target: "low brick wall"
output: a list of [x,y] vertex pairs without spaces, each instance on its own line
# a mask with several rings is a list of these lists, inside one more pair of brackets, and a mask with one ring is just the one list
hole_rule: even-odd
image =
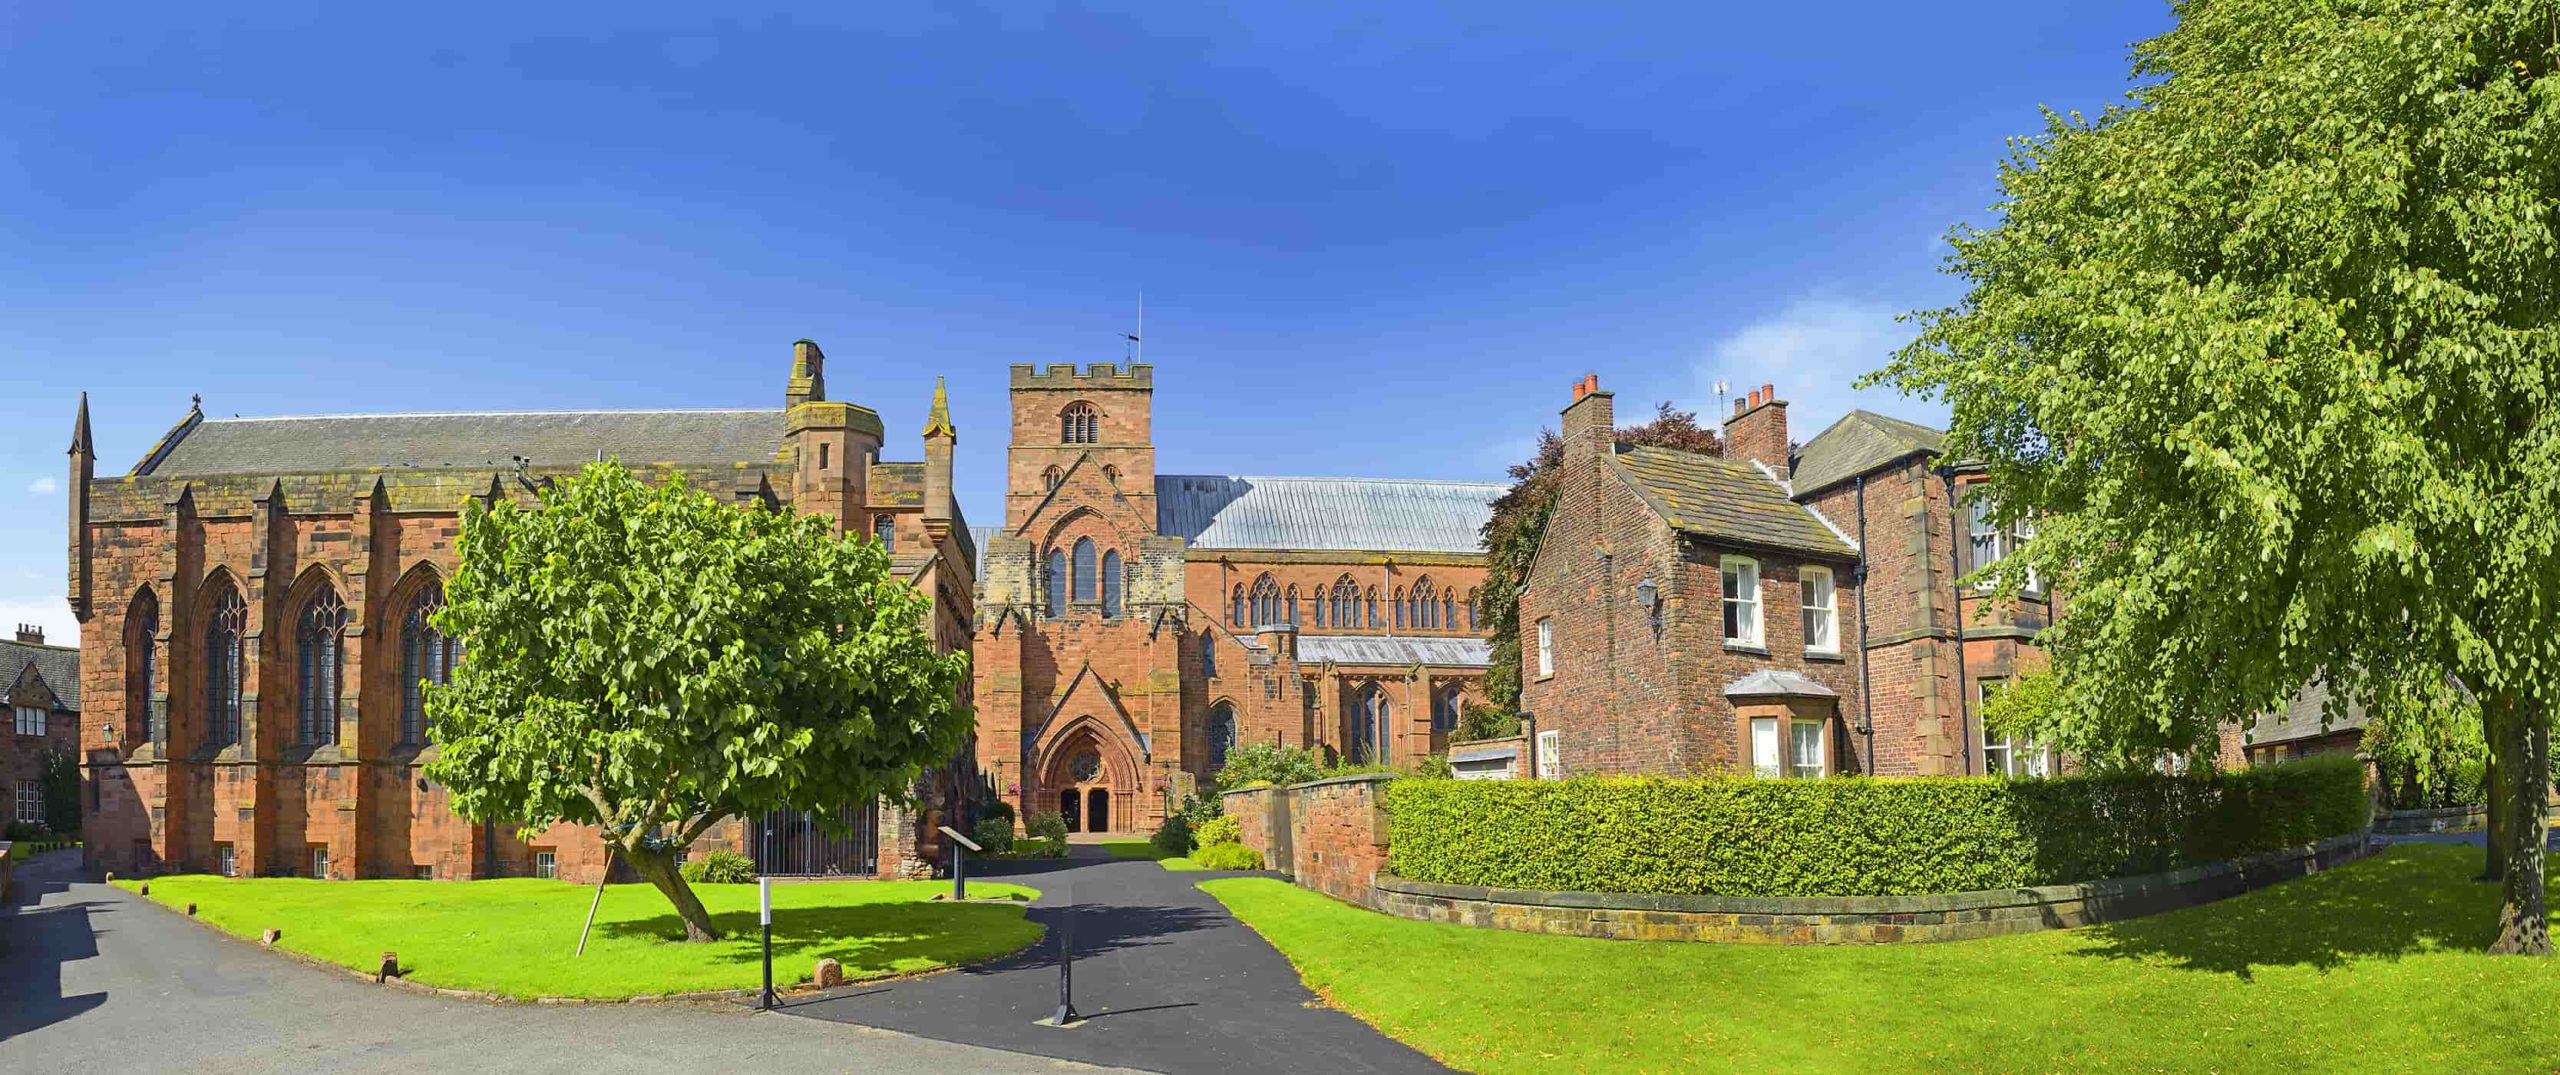
[[1226,792],[1222,796],[1221,808],[1224,814],[1238,821],[1240,843],[1261,853],[1267,867],[1288,874],[1291,864],[1279,860],[1271,826],[1274,815],[1274,801],[1287,790],[1270,784],[1258,787]]
[[2209,902],[2360,859],[2375,847],[2366,833],[2354,833],[2309,845],[2166,873],[2070,885],[1900,897],[1763,898],[1547,892],[1433,884],[1383,875],[1375,879],[1376,895],[1363,904],[1400,917],[1528,932],[1622,939],[1774,944],[1849,944],[1960,940],[2120,921]]
[[1379,773],[1338,777],[1285,787],[1268,786],[1228,792],[1222,796],[1222,810],[1239,821],[1239,843],[1260,853],[1268,868],[1288,876],[1301,886],[1365,907],[1372,901],[1372,879],[1386,868],[1388,831],[1378,787],[1395,774]]
[[2485,828],[2485,806],[2456,806],[2450,807],[2375,812],[2373,829],[2377,834],[2396,835],[2419,834]]

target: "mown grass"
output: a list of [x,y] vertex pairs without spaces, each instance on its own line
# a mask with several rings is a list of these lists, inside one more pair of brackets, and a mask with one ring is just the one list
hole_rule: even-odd
[[1165,869],[1171,871],[1200,871],[1206,869],[1188,857],[1169,855],[1148,841],[1107,841],[1099,845],[1115,858],[1125,859],[1153,860]]
[[[607,885],[584,956],[574,955],[594,887],[533,878],[453,882],[396,880],[329,881],[176,875],[150,879],[150,899],[178,909],[193,901],[201,918],[231,933],[254,939],[266,928],[280,928],[285,949],[371,973],[385,951],[397,951],[405,977],[419,983],[511,995],[603,998],[757,987],[762,979],[755,885],[695,885],[724,940],[698,944],[683,943],[681,923],[664,897],[646,884]],[[929,903],[948,883],[879,881],[773,885],[776,986],[805,982],[819,958],[835,958],[852,979],[926,971],[1001,955],[1037,941],[1043,932],[1018,905]],[[971,896],[1038,895],[1023,886],[972,882]],[[118,880],[129,891],[140,882]]]
[[1788,947],[1626,942],[1536,935],[1403,920],[1361,910],[1272,879],[1236,878],[1202,884],[1291,958],[1309,986],[1364,1020],[1457,1068],[1490,1072],[1589,1071],[2553,1071],[2560,1061],[2560,960],[2487,956],[2496,886],[2473,882],[2482,854],[2468,847],[2402,845],[2350,866],[2210,905],[2111,925],[1957,943],[1851,947]]

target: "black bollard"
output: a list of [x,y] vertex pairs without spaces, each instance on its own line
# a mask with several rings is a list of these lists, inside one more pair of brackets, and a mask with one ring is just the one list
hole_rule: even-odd
[[763,987],[760,997],[760,1008],[765,1011],[773,1011],[776,1005],[773,983],[771,937],[772,931],[769,878],[759,876],[759,891],[760,921],[762,936]]
[[1060,978],[1058,1007],[1050,1022],[1052,1026],[1067,1027],[1083,1019],[1072,1003],[1072,963],[1073,959],[1072,928],[1074,910],[1071,904],[1062,911],[1059,947]]

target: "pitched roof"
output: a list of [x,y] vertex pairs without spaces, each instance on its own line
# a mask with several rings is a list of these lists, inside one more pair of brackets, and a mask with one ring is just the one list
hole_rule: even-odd
[[1797,451],[1791,481],[1797,495],[1804,495],[1871,470],[1875,467],[1912,454],[1937,451],[1944,435],[1941,430],[1864,410],[1852,410]]
[[1662,448],[1623,445],[1613,457],[1614,464],[1644,499],[1675,529],[1714,541],[1852,557],[1856,551],[1807,507],[1793,501],[1773,477],[1752,463]]
[[1182,537],[1194,548],[1229,549],[1355,550],[1469,553],[1481,551],[1480,531],[1491,514],[1491,503],[1509,490],[1497,483],[1389,479],[1189,475],[1159,475],[1155,481],[1159,533]]
[[784,440],[783,411],[771,409],[732,410],[565,411],[398,414],[210,419],[173,431],[173,440],[136,465],[134,475],[184,477],[230,474],[281,474],[370,469],[506,469],[519,454],[543,466],[575,465],[607,454],[633,465],[662,462],[758,462],[771,460]]
[[2363,729],[2367,724],[2367,713],[2361,705],[2350,703],[2343,713],[2331,719],[2324,730],[2322,723],[2324,708],[2331,694],[2324,682],[2314,682],[2295,694],[2283,708],[2261,714],[2252,722],[2246,742],[2251,747],[2309,739],[2329,734]]
[[1449,637],[1399,637],[1316,635],[1298,638],[1298,660],[1302,665],[1327,661],[1349,665],[1464,667],[1488,667],[1491,663],[1489,640],[1478,638]]
[[79,651],[75,648],[45,645],[0,639],[0,697],[4,697],[18,682],[24,670],[31,664],[63,709],[74,712],[81,711],[79,660]]
[[1799,673],[1787,670],[1761,669],[1727,684],[1722,691],[1727,698],[1770,696],[1803,697],[1836,697],[1836,692]]

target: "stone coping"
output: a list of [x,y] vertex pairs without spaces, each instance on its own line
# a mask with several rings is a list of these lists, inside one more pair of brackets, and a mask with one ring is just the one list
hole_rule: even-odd
[[1403,774],[1392,772],[1375,772],[1342,775],[1291,785],[1265,784],[1223,791],[1221,795],[1223,801],[1224,797],[1265,792],[1295,791],[1332,786],[1365,783],[1381,783],[1397,778]]
[[1617,910],[1730,915],[1853,916],[1957,912],[2080,901],[2106,901],[2195,886],[2200,882],[2236,876],[2255,868],[2320,858],[2370,843],[2370,829],[2304,845],[2160,873],[2072,884],[1906,896],[1799,897],[1751,897],[1708,895],[1662,895],[1529,890],[1443,884],[1410,880],[1381,872],[1372,882],[1380,891],[1441,899],[1582,910]]
[[1518,758],[1521,747],[1515,742],[1505,742],[1484,746],[1470,744],[1453,747],[1448,754],[1450,762],[1508,759]]
[[2387,821],[2414,820],[2425,820],[2458,817],[2485,812],[2485,805],[2458,806],[2377,811],[2373,816],[2377,825]]

